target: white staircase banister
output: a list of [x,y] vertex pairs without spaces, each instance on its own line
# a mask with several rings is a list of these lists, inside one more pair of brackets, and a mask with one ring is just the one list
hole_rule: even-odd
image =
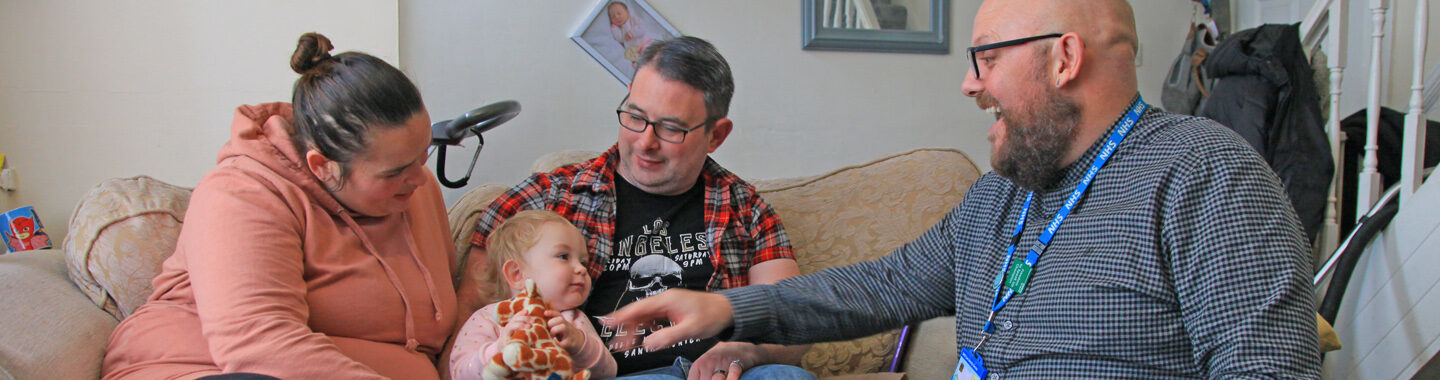
[[1331,157],[1335,175],[1332,177],[1325,208],[1325,217],[1318,244],[1319,251],[1326,254],[1337,251],[1340,238],[1339,221],[1340,200],[1342,196],[1341,180],[1344,169],[1341,145],[1345,137],[1340,127],[1341,114],[1340,109],[1340,101],[1347,42],[1344,37],[1348,22],[1346,15],[1348,0],[1317,0],[1301,23],[1302,43],[1309,58],[1313,59],[1317,51],[1325,51],[1330,78],[1328,92],[1328,114],[1326,125]]
[[1427,0],[1416,0],[1415,32],[1413,39],[1413,51],[1414,49],[1410,107],[1406,116],[1403,139],[1404,143],[1401,160],[1400,197],[1401,207],[1405,206],[1409,199],[1424,181],[1423,175],[1426,134],[1425,121],[1425,110],[1423,106],[1424,76],[1424,64],[1426,52],[1428,13]]
[[831,28],[864,29],[880,29],[877,15],[876,17],[873,3],[869,0],[823,0],[823,10],[822,27]]
[[1321,40],[1325,38],[1327,30],[1335,30],[1331,27],[1333,23],[1329,21],[1330,17],[1338,12],[1332,11],[1332,3],[1337,2],[1334,0],[1316,0],[1300,24],[1300,29],[1302,44],[1308,57],[1313,57],[1313,51],[1319,49],[1322,43]]
[[1370,80],[1367,93],[1367,127],[1362,170],[1359,174],[1355,209],[1357,218],[1372,206],[1379,197],[1381,189],[1381,179],[1378,169],[1378,143],[1381,89],[1382,75],[1382,47],[1385,35],[1384,30],[1388,0],[1370,0],[1370,9],[1372,16],[1372,40],[1370,55]]

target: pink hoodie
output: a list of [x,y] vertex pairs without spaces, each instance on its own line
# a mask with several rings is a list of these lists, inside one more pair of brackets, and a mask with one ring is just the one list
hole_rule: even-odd
[[290,140],[291,106],[284,102],[238,107],[230,140],[220,151],[217,166],[202,179],[193,193],[175,253],[165,261],[148,302],[120,324],[111,335],[102,370],[106,379],[186,379],[226,372],[262,373],[284,379],[439,378],[434,362],[451,331],[456,315],[454,289],[448,275],[455,262],[445,208],[438,186],[433,179],[417,190],[406,212],[378,218],[350,214],[332,197],[306,168]]

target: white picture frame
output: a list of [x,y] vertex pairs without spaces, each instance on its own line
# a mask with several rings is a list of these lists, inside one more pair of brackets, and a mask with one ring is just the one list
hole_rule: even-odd
[[[596,2],[591,11],[581,21],[570,37],[574,42],[624,85],[628,86],[635,74],[634,64],[644,47],[655,41],[679,37],[680,33],[654,10],[645,0],[601,0]],[[612,7],[620,14],[612,17]],[[614,25],[618,19],[620,25]]]

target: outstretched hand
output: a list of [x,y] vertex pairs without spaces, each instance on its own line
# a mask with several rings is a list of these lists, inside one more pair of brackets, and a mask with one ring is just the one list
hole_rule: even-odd
[[654,352],[671,346],[683,340],[713,337],[733,323],[733,309],[727,298],[719,294],[679,289],[669,289],[657,295],[634,302],[600,319],[605,324],[613,328],[621,326],[637,326],[646,330],[662,321],[667,320],[673,325],[655,331],[641,342],[636,341],[637,336],[632,333],[612,338],[610,350],[615,351],[627,350],[642,345],[649,351]]

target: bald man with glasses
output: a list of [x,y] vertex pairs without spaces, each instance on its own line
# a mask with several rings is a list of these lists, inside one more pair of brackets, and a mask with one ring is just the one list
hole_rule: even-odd
[[1274,173],[1240,137],[1209,119],[1170,114],[1151,107],[1139,96],[1134,63],[1138,44],[1132,8],[1123,0],[985,0],[975,18],[969,72],[961,89],[996,119],[989,127],[993,170],[975,183],[957,208],[924,235],[881,259],[762,285],[698,295],[674,290],[632,304],[611,315],[610,322],[631,324],[660,319],[679,322],[633,344],[656,348],[683,339],[714,336],[730,341],[793,344],[851,339],[940,316],[955,315],[959,361],[954,372],[958,379],[1163,378],[1319,378],[1320,364],[1310,279],[1309,245]]

